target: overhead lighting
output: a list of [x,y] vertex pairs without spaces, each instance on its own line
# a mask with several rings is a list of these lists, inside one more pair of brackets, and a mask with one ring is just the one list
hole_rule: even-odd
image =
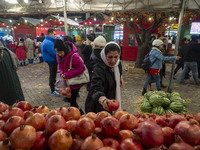
[[153,18],[149,17],[149,21],[150,20]]
[[51,3],[55,3],[55,0],[51,0]]
[[77,18],[75,18],[75,21],[77,21]]
[[25,23],[27,23],[27,20],[25,20]]
[[18,1],[16,0],[6,0],[8,3],[13,4],[18,4]]
[[111,16],[111,20],[114,20],[113,16],[112,18]]
[[43,22],[43,19],[39,20],[42,22]]
[[133,21],[133,18],[131,18],[130,21]]
[[42,0],[39,0],[39,3],[42,3]]
[[70,0],[71,3],[75,2],[73,1],[75,0]]
[[95,16],[94,21],[96,21],[96,17]]
[[28,3],[28,0],[24,0],[25,3]]
[[11,18],[9,21],[10,22],[12,22]]

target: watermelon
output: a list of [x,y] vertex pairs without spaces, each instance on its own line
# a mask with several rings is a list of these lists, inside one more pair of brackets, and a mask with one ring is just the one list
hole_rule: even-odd
[[165,108],[169,106],[171,101],[167,98],[163,98],[162,106]]
[[172,92],[171,94],[171,98],[172,96],[176,96],[180,97],[180,94],[177,92]]
[[166,98],[167,96],[166,92],[164,91],[157,91],[157,94],[163,98]]
[[161,114],[165,113],[165,111],[163,107],[159,106],[158,107],[154,107],[152,110],[152,113],[158,114],[159,115],[163,115]]
[[171,96],[170,101],[173,102],[182,102],[182,98],[179,96]]
[[161,106],[163,101],[162,102],[162,97],[157,94],[154,94],[150,96],[149,101],[151,105],[156,106]]
[[182,103],[184,107],[187,107],[187,102],[183,99],[182,98]]
[[166,114],[171,113],[175,113],[170,109],[166,109],[165,112]]
[[173,111],[178,113],[179,112],[183,110],[183,104],[180,102],[172,102],[170,105],[170,109]]
[[144,99],[145,97],[148,101],[150,97],[153,93],[153,91],[148,91],[148,92],[144,94]]
[[145,102],[141,103],[140,107],[141,111],[146,112],[151,112],[152,108],[152,107],[148,101],[143,101]]

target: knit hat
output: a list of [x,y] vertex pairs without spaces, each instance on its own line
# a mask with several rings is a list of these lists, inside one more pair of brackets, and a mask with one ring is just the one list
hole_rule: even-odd
[[58,39],[56,39],[54,43],[54,49],[56,49],[58,51],[65,51],[66,48],[64,42],[62,40]]
[[163,44],[163,41],[159,39],[157,39],[153,41],[152,44],[154,46],[159,46]]
[[76,41],[81,41],[81,39],[80,35],[77,35],[76,37]]
[[106,44],[106,40],[103,36],[99,35],[96,39],[95,37],[94,44],[96,46],[103,46],[103,48]]
[[93,34],[88,34],[87,37],[91,42],[93,42],[95,38]]

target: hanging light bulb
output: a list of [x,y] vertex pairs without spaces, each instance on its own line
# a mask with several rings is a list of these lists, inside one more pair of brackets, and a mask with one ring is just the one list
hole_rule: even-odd
[[77,18],[75,18],[75,21],[77,21]]
[[39,20],[42,22],[43,22],[43,19]]
[[12,22],[11,18],[9,21],[10,22]]
[[61,19],[59,17],[59,21],[61,21]]
[[42,3],[42,0],[39,0],[39,3]]
[[75,0],[70,0],[71,3],[75,2],[73,1]]
[[96,17],[95,16],[94,21],[96,21]]
[[130,21],[133,21],[133,18],[131,18]]
[[149,21],[150,20],[153,18],[149,17]]
[[27,23],[27,20],[25,20],[25,23]]
[[51,0],[51,3],[55,3],[55,0]]
[[111,16],[111,20],[114,20],[113,16],[112,18]]
[[24,0],[25,3],[28,3],[28,0]]

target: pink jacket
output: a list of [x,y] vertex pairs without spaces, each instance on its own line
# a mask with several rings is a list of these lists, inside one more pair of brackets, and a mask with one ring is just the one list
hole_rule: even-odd
[[[72,44],[73,49],[72,50],[69,54],[67,54],[64,60],[65,61],[59,61],[59,58],[57,54],[56,57],[59,67],[60,75],[65,74],[66,79],[70,79],[79,75],[84,72],[85,68],[84,63],[80,56],[77,52],[77,48],[76,47],[73,43],[69,42],[65,42],[68,43]],[[72,66],[73,70],[70,70],[68,71],[70,63],[70,60],[72,55],[73,55],[72,62]],[[81,86],[70,86],[71,89],[77,89],[83,87]],[[72,54],[77,53],[74,55]]]

